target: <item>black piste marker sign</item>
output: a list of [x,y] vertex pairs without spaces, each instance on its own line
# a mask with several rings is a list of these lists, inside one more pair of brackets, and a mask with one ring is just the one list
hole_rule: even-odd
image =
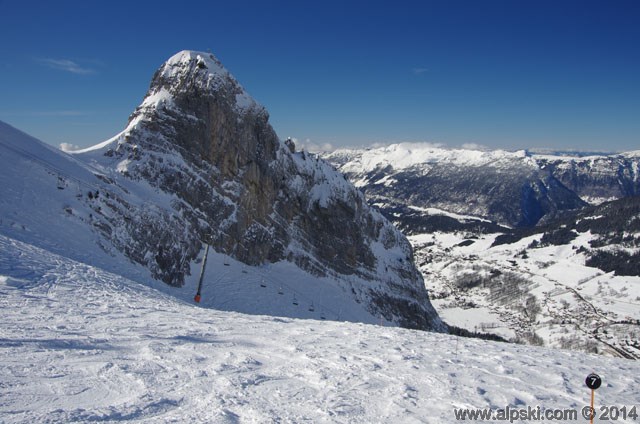
[[587,377],[585,381],[586,386],[591,390],[590,418],[590,424],[593,424],[593,420],[595,416],[594,402],[595,390],[601,386],[602,382],[600,376],[594,373],[590,373]]
[[594,373],[590,373],[587,377],[585,381],[586,386],[590,389],[595,390],[599,388],[601,386],[602,382],[600,376]]

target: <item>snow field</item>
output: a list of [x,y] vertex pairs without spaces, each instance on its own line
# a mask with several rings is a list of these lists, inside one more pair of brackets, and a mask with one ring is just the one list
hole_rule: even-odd
[[569,352],[476,340],[373,325],[246,315],[196,307],[154,289],[0,235],[0,388],[0,422],[13,423],[53,422],[148,422],[259,423],[270,422],[367,423],[388,422],[453,423],[453,407],[492,408],[539,406],[547,408],[582,408],[590,399],[583,379],[594,370],[605,380],[595,399],[602,405],[637,405],[640,400],[640,366],[637,362]]

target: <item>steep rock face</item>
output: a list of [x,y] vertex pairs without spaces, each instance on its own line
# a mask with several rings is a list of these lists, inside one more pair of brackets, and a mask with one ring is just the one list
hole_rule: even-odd
[[333,163],[367,194],[369,199],[385,211],[392,210],[400,205],[417,208],[438,208],[449,212],[485,218],[509,226],[530,227],[558,216],[567,211],[578,209],[588,204],[637,194],[640,190],[640,156],[637,152],[610,156],[575,157],[531,154],[527,152],[482,151],[447,149],[426,145],[404,143],[375,149],[343,149],[322,156]]
[[540,157],[537,162],[543,167],[547,167],[554,176],[565,186],[576,193],[587,202],[597,204],[606,201],[640,194],[640,156],[633,153],[619,155],[605,156],[593,156],[582,158],[574,158],[568,159],[548,157]]
[[110,199],[111,206],[101,212],[94,225],[118,248],[133,260],[146,266],[159,278],[172,285],[181,285],[192,261],[201,249],[203,242],[209,242],[218,252],[227,254],[249,265],[257,265],[286,260],[315,275],[337,277],[354,276],[367,283],[350,289],[356,301],[364,303],[371,312],[406,327],[441,330],[445,328],[431,306],[421,276],[413,264],[411,248],[405,237],[377,212],[368,206],[362,194],[330,165],[312,155],[292,152],[291,147],[280,141],[268,122],[268,112],[249,96],[212,54],[184,51],[175,55],[156,72],[144,101],[133,113],[126,130],[111,140],[76,155],[116,179],[123,176],[144,186],[149,185],[167,197],[164,207]]

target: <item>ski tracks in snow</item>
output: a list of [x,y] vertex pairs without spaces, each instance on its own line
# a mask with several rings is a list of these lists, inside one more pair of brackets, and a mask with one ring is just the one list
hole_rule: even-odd
[[603,405],[637,405],[640,400],[640,366],[634,362],[560,351],[482,341],[401,329],[359,324],[244,315],[195,307],[148,287],[0,235],[0,422],[12,423],[55,422],[89,422],[324,423],[445,423],[454,421],[453,408],[493,408],[539,406],[550,408],[581,408],[590,400],[583,379],[594,370],[606,381],[598,396]]

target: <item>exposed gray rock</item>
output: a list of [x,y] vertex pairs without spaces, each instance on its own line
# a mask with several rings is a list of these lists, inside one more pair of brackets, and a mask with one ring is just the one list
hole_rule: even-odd
[[553,176],[559,180],[563,185],[577,194],[586,201],[593,204],[597,204],[602,202],[640,194],[640,174],[639,170],[640,158],[632,154],[625,155],[597,156],[567,159],[550,157],[538,159],[540,165],[549,169]]

